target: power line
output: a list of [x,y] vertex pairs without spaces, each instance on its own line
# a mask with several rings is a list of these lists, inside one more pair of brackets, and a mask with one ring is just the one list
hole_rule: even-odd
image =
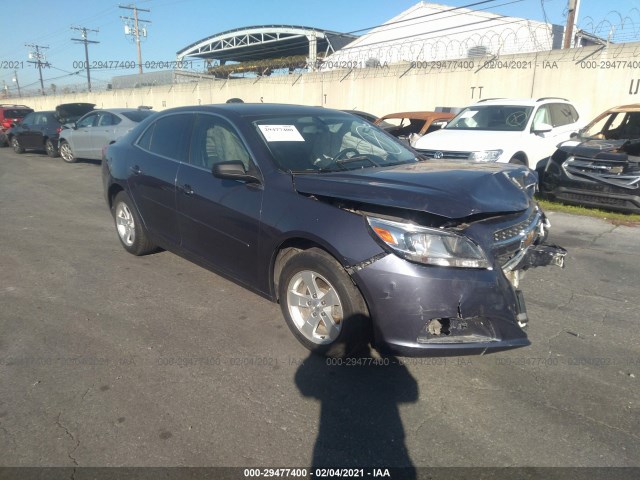
[[88,44],[91,43],[96,44],[101,42],[96,41],[88,40],[87,36],[87,32],[93,32],[98,33],[98,29],[89,29],[85,27],[73,27],[72,25],[71,29],[73,30],[80,31],[82,38],[78,39],[72,38],[71,40],[75,42],[83,43],[85,52],[85,63],[87,78],[88,91],[91,92],[91,88],[90,67],[88,51]]
[[[29,58],[35,58],[35,61],[28,60],[28,63],[36,63],[39,71],[39,78],[41,86],[41,91],[42,95],[45,95],[45,91],[44,86],[42,74],[42,65],[49,66],[49,65],[46,61],[46,57],[44,53],[41,53],[40,49],[47,49],[50,47],[41,45],[31,44],[25,44],[25,46],[36,49],[29,53]],[[45,62],[42,62],[43,59]]]
[[141,9],[133,5],[124,6],[120,5],[119,8],[127,9],[133,11],[133,18],[120,16],[121,19],[125,20],[125,35],[131,35],[135,40],[137,46],[139,73],[143,74],[141,48],[141,42],[140,37],[147,37],[147,32],[145,28],[140,29],[139,24],[140,22],[145,23],[152,23],[148,20],[140,19],[137,12],[145,12],[150,13],[150,10],[146,9]]

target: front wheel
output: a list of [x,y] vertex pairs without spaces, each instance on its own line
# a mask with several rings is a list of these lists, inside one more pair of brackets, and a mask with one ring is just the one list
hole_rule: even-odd
[[371,339],[371,330],[368,310],[361,294],[341,265],[332,257],[321,249],[313,248],[294,255],[285,265],[279,279],[279,298],[281,309],[287,324],[294,335],[305,347],[313,352],[328,356],[341,358],[360,355],[367,347]]
[[68,163],[74,163],[77,161],[70,146],[65,140],[61,141],[60,146],[59,152],[64,161]]
[[56,158],[58,155],[58,149],[57,147],[51,139],[47,139],[45,143],[45,149],[48,156],[52,158]]
[[24,153],[25,151],[24,147],[21,145],[17,137],[13,136],[11,140],[11,144],[13,149],[15,153],[20,154]]
[[137,256],[145,255],[151,252],[155,249],[155,245],[150,241],[143,226],[140,218],[129,196],[124,191],[120,191],[116,196],[113,202],[112,212],[114,219],[117,232],[122,246],[130,253]]

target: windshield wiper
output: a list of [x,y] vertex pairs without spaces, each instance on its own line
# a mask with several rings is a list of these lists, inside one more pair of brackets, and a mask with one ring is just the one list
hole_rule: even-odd
[[348,170],[348,168],[344,168],[345,164],[353,163],[363,161],[369,162],[372,166],[377,167],[381,166],[366,155],[355,155],[355,156],[348,158],[336,160],[335,164],[340,167],[344,170]]

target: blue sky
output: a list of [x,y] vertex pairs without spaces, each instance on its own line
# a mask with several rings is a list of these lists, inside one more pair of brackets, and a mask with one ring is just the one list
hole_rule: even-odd
[[[416,3],[414,0],[138,0],[136,6],[152,11],[140,15],[152,22],[148,27],[148,38],[142,44],[143,61],[172,61],[178,50],[200,39],[225,30],[245,26],[267,24],[290,24],[310,26],[345,32],[356,31],[381,24]],[[92,0],[58,0],[44,7],[42,0],[22,0],[14,3],[10,14],[2,13],[0,20],[0,29],[3,33],[0,45],[0,81],[0,89],[6,83],[10,88],[15,86],[10,62],[22,62],[17,69],[20,86],[24,89],[39,88],[37,69],[27,63],[29,50],[25,43],[48,45],[47,58],[52,67],[43,71],[46,90],[52,82],[59,86],[85,83],[84,71],[77,75],[68,75],[78,70],[72,62],[84,60],[84,48],[69,39],[79,37],[79,33],[71,30],[72,25],[98,29],[99,33],[89,35],[89,39],[101,42],[90,46],[90,61],[135,61],[137,57],[135,46],[124,34],[121,15],[130,15],[130,11],[119,8],[116,2]],[[640,39],[640,0],[582,0],[578,25],[587,28],[599,24],[603,30],[609,30],[609,24],[614,25],[618,34],[621,30],[621,20],[624,20],[624,38]],[[493,0],[488,3],[472,7],[500,14],[527,18],[559,24],[565,24],[567,0]],[[92,71],[92,79],[95,87],[103,86],[112,76],[136,73],[134,69],[116,70]],[[465,6],[482,0],[444,0],[435,2],[452,6]]]

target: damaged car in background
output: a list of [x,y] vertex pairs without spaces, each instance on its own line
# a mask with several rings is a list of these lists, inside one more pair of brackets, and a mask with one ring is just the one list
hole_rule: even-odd
[[382,130],[353,115],[329,109],[289,105],[233,104],[183,107],[165,110],[146,120],[106,150],[102,166],[105,199],[113,215],[117,236],[123,248],[133,255],[149,254],[160,247],[177,253],[240,284],[281,305],[282,314],[293,335],[309,350],[331,356],[350,356],[370,344],[382,352],[416,356],[484,353],[529,345],[524,328],[529,320],[519,282],[522,272],[533,267],[563,264],[566,250],[545,243],[550,223],[533,199],[537,178],[527,167],[427,161]]
[[631,213],[640,213],[640,104],[632,104],[613,108],[601,114],[571,140],[560,144],[557,150],[547,162],[540,176],[540,193],[542,197],[567,203]]
[[455,117],[455,113],[443,112],[418,111],[420,112],[403,112],[388,114],[376,120],[374,123],[398,139],[407,144],[413,146],[418,139],[427,134],[431,133],[444,127],[448,121]]

